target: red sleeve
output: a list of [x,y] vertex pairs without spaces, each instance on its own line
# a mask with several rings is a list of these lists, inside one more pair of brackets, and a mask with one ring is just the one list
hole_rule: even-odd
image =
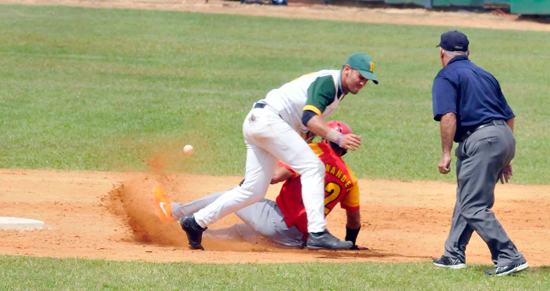
[[350,174],[352,182],[353,182],[353,187],[350,192],[347,193],[347,194],[340,202],[341,207],[347,210],[355,211],[360,209],[360,194],[359,189],[358,182],[354,174],[351,169],[347,166],[348,173]]
[[291,171],[292,173],[292,178],[297,178],[295,177],[301,176],[299,174],[295,172],[292,168],[281,161],[280,160],[277,164],[277,166],[285,168]]

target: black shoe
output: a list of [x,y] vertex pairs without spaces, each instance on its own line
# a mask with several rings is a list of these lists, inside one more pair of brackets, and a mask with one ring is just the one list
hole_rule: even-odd
[[466,268],[466,266],[465,262],[459,259],[455,258],[451,258],[446,256],[442,256],[441,258],[437,258],[433,259],[433,264],[436,266],[440,267],[444,267],[454,269],[459,269]]
[[179,222],[183,230],[186,232],[190,247],[193,249],[197,249],[204,250],[203,246],[201,245],[202,239],[202,234],[206,228],[203,229],[195,220],[194,215],[189,215],[179,219]]
[[349,249],[353,246],[353,242],[347,241],[343,242],[329,233],[327,229],[323,232],[315,233],[309,233],[307,241],[307,245],[306,245],[308,249],[327,249],[338,250]]
[[495,269],[489,270],[485,272],[485,275],[492,275],[501,276],[508,275],[514,273],[519,272],[528,268],[529,266],[527,262],[522,263],[518,264],[504,266],[500,267],[496,267]]

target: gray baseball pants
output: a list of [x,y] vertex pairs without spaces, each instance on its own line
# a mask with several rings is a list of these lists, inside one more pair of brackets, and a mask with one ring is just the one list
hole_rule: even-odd
[[465,140],[461,142],[455,152],[457,159],[457,176],[458,184],[456,196],[456,204],[454,210],[451,229],[445,244],[445,256],[462,259],[465,263],[465,251],[474,230],[485,241],[489,248],[492,256],[492,260],[498,267],[526,262],[523,256],[512,242],[491,210],[495,200],[494,189],[504,167],[508,165],[515,155],[515,140],[513,134],[507,125],[494,125],[477,130]]
[[[260,201],[237,211],[235,213],[244,223],[237,224],[227,228],[213,230],[209,229],[204,232],[204,237],[216,239],[243,239],[252,243],[265,242],[266,240],[270,243],[280,247],[302,248],[303,244],[301,239],[303,235],[296,227],[288,228],[284,220],[284,216],[274,201],[268,199],[264,199]],[[213,202],[227,191],[221,191],[186,204],[172,202],[172,216],[177,220],[181,217],[193,214]]]

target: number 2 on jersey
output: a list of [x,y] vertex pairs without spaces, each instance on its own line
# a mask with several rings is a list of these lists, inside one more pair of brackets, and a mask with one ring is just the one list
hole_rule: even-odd
[[325,190],[328,194],[329,193],[325,198],[324,202],[325,204],[325,208],[324,210],[326,216],[330,211],[331,209],[327,206],[334,201],[339,197],[341,192],[341,188],[339,184],[332,182],[326,183]]

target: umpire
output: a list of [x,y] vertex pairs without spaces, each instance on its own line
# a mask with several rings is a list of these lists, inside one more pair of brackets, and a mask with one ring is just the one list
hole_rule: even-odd
[[528,268],[528,263],[510,239],[491,210],[495,200],[494,191],[497,181],[508,182],[512,173],[511,161],[515,154],[515,142],[513,130],[515,116],[502,93],[499,82],[492,75],[469,60],[468,40],[466,35],[457,31],[450,31],[441,35],[440,50],[440,57],[443,69],[435,77],[432,90],[434,119],[440,122],[442,149],[443,153],[438,165],[439,173],[444,174],[450,173],[451,152],[453,140],[459,144],[455,152],[457,159],[457,179],[458,185],[451,229],[445,244],[445,251],[443,257],[432,260],[435,266],[457,269],[466,267],[465,251],[474,230],[476,231],[489,247],[496,268],[484,273],[499,276],[511,274]]

